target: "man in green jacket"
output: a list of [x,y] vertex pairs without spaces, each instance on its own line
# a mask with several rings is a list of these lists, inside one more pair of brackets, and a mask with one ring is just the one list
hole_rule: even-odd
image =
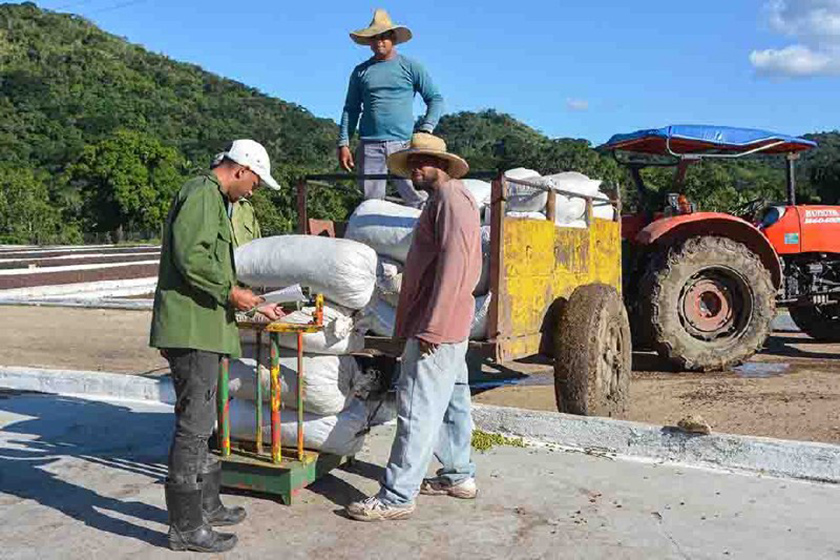
[[[219,498],[221,475],[220,463],[208,452],[208,441],[216,420],[216,395],[219,366],[222,356],[238,357],[240,353],[239,336],[233,313],[257,308],[264,301],[248,289],[236,285],[229,206],[250,195],[261,184],[280,189],[271,176],[269,158],[264,147],[252,140],[236,140],[224,155],[220,164],[208,172],[186,182],[175,197],[166,220],[151,328],[150,345],[159,349],[170,365],[176,394],[175,427],[168,463],[169,473],[166,485],[166,501],[170,519],[169,542],[172,550],[193,550],[203,552],[220,552],[231,549],[236,543],[236,535],[215,532],[211,526],[235,525],[246,517],[243,508],[225,508]],[[272,321],[283,315],[277,306],[265,306],[259,310]]]

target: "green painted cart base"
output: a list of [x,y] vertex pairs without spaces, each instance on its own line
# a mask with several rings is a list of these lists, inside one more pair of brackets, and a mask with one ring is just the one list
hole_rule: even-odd
[[[353,457],[346,457],[309,451],[305,451],[303,461],[284,456],[279,464],[272,463],[270,456],[262,455],[244,449],[232,449],[231,454],[225,457],[219,456],[222,466],[222,487],[278,496],[284,504],[291,505],[294,497],[299,491],[337,467],[351,461]],[[296,457],[296,451],[289,452]]]

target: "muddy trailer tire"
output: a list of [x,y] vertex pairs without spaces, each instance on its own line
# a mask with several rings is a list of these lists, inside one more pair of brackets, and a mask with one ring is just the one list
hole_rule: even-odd
[[653,257],[641,282],[643,320],[649,320],[655,351],[678,368],[693,371],[717,371],[742,363],[761,349],[770,332],[775,313],[775,292],[770,273],[755,254],[744,245],[729,238],[714,236],[693,237]]
[[626,309],[620,296],[613,287],[598,284],[578,287],[564,306],[556,327],[554,344],[555,396],[559,412],[582,415],[612,417],[621,417],[626,414],[628,406],[632,354],[630,328]]
[[796,306],[789,309],[790,314],[792,319],[799,329],[811,337],[819,341],[828,342],[840,342],[840,303],[826,306]]

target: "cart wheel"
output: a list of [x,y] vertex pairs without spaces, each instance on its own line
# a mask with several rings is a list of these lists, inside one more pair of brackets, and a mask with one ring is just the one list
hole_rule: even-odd
[[623,302],[615,289],[605,285],[595,284],[580,287],[574,291],[559,320],[555,335],[555,394],[559,412],[595,416],[621,417],[626,413],[631,371],[631,338],[628,316]]

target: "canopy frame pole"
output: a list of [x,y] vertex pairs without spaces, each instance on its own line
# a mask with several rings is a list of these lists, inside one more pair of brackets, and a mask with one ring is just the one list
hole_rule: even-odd
[[786,173],[788,206],[796,206],[796,188],[795,165],[796,160],[799,159],[799,154],[791,152],[786,156],[787,162]]

